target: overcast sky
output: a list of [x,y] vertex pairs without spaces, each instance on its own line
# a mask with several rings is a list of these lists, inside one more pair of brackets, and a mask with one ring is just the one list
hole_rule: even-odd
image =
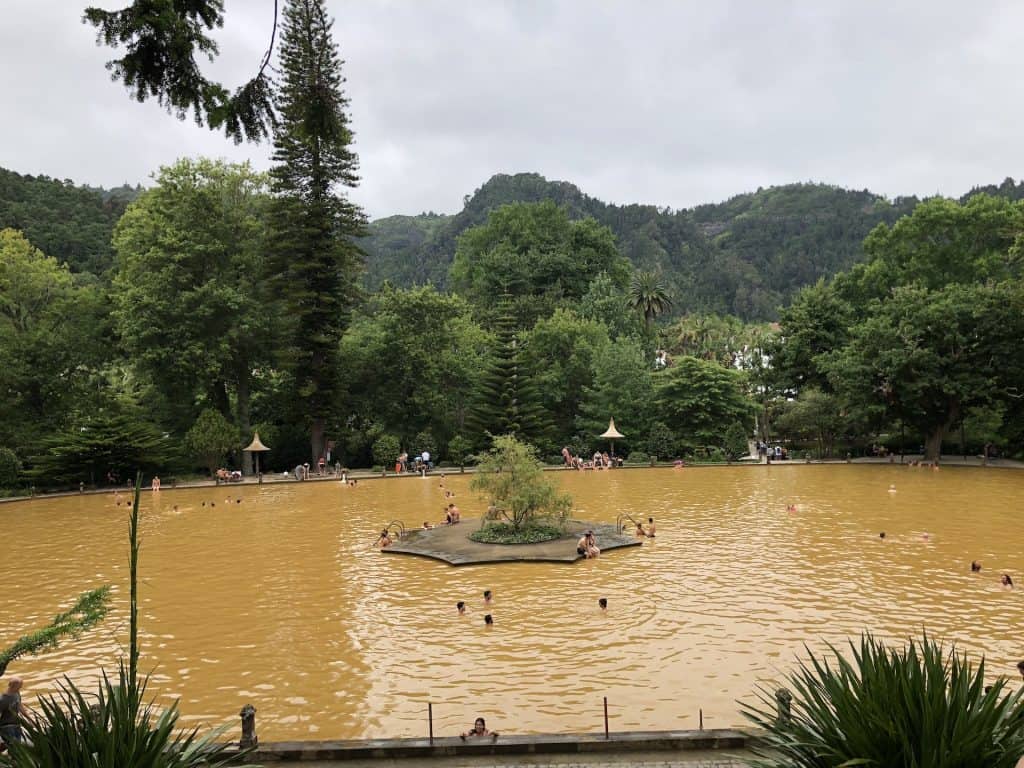
[[[536,171],[551,179],[569,180],[601,200],[687,207],[773,184],[815,180],[887,194],[961,194],[972,186],[1024,175],[1024,100],[1020,83],[1024,3],[1019,0],[868,2],[584,0],[327,0],[345,67],[363,183],[352,195],[374,217],[427,210],[454,212],[491,174]],[[96,46],[93,29],[79,23],[85,0],[6,0],[0,29],[0,167],[105,186],[146,181],[155,169],[182,156],[210,155],[268,166],[269,144],[236,146],[220,135],[170,116],[154,103],[138,104],[103,69],[111,51]],[[272,0],[226,0],[226,25],[218,34],[222,56],[209,70],[232,88],[253,75],[268,41]],[[111,0],[105,7],[125,6],[129,0]]]

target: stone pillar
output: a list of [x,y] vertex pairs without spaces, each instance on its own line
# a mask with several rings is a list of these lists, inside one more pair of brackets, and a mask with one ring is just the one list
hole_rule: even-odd
[[789,724],[791,720],[791,709],[792,695],[786,688],[781,688],[776,691],[775,696],[777,707],[777,715],[776,724],[780,726],[784,726]]
[[242,709],[240,713],[241,720],[242,734],[239,744],[240,748],[247,749],[256,747],[258,743],[258,738],[256,732],[255,716],[256,712],[255,708],[250,704],[246,704]]

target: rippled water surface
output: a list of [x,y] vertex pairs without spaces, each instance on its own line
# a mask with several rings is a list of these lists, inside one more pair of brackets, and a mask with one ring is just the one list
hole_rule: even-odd
[[[844,465],[666,469],[559,474],[582,519],[613,522],[619,513],[657,518],[658,540],[576,564],[511,564],[455,568],[431,560],[379,554],[372,546],[376,531],[393,518],[414,525],[442,517],[440,478],[367,481],[350,490],[335,482],[179,490],[144,495],[141,570],[142,670],[152,671],[151,691],[162,699],[180,696],[186,722],[235,722],[242,704],[254,702],[262,739],[424,735],[428,700],[434,704],[436,733],[455,732],[483,713],[495,728],[519,732],[599,730],[603,695],[608,697],[612,729],[695,727],[701,707],[707,727],[740,724],[736,701],[790,668],[803,646],[841,641],[866,627],[887,638],[919,633],[922,627],[988,659],[990,676],[1015,673],[1024,622],[1024,552],[1020,530],[1024,472]],[[10,668],[27,679],[26,695],[48,690],[63,674],[87,683],[115,664],[127,635],[127,512],[108,496],[87,496],[0,505],[4,555],[0,561],[0,645],[44,622],[82,590],[110,582],[116,589],[116,609],[100,628],[43,656],[21,660]],[[447,477],[465,517],[478,516],[484,507],[468,490],[468,476]],[[485,630],[481,593],[493,589],[495,626]],[[1001,589],[997,577],[1004,571],[1020,577],[1015,592]],[[457,617],[455,601],[468,601],[469,615]],[[974,557],[984,563],[981,575],[968,570]],[[596,608],[601,595],[610,600],[607,615]]]

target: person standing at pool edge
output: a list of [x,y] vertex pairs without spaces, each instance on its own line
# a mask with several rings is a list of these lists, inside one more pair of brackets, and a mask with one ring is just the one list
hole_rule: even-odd
[[24,741],[21,726],[21,718],[28,715],[28,711],[22,703],[20,694],[23,684],[22,678],[12,677],[8,680],[7,690],[0,698],[0,736],[6,744]]

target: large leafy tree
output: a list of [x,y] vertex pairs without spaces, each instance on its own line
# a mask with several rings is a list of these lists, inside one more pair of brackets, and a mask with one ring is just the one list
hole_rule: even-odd
[[288,0],[283,11],[281,46],[281,85],[276,99],[280,117],[275,133],[272,175],[273,200],[269,215],[270,235],[266,281],[269,294],[279,299],[281,314],[288,319],[286,330],[287,352],[282,361],[294,375],[297,414],[309,423],[311,456],[315,460],[326,452],[325,428],[338,394],[338,349],[357,290],[356,281],[362,254],[353,239],[364,232],[365,220],[362,211],[342,194],[339,187],[354,188],[358,183],[358,159],[352,148],[353,134],[346,111],[349,103],[343,91],[342,64],[323,0]]
[[493,301],[495,296],[507,295],[511,302],[517,328],[530,328],[538,318],[549,316],[557,307],[575,305],[587,292],[591,281],[603,272],[620,285],[628,274],[628,263],[618,252],[612,232],[592,219],[571,221],[567,211],[552,202],[506,204],[490,212],[486,223],[468,230],[460,236],[450,275],[453,287],[476,306],[481,317],[489,321],[496,319],[498,310]]
[[887,300],[871,303],[866,319],[854,327],[850,342],[842,349],[821,357],[821,364],[827,370],[833,386],[855,407],[881,410],[916,430],[924,439],[926,460],[938,460],[943,440],[970,409],[992,405],[1006,399],[1008,390],[1016,385],[1023,363],[1018,341],[1024,331],[1024,300],[1019,285],[950,285],[936,291],[914,285],[897,288]]
[[39,251],[18,230],[0,229],[0,393],[0,428],[5,444],[25,456],[45,433],[64,427],[76,411],[92,408],[96,390],[95,384],[111,355],[109,325],[106,319],[105,294],[92,276],[71,274],[66,266]]
[[558,441],[565,441],[572,435],[584,392],[593,383],[595,359],[609,343],[607,329],[602,323],[592,320],[585,320],[571,310],[560,308],[551,317],[539,320],[531,330],[523,334],[522,354],[528,370],[534,372],[534,384],[538,389],[541,403],[548,413],[555,427]]
[[114,239],[119,269],[114,283],[115,314],[123,342],[134,363],[171,405],[171,423],[184,432],[197,416],[196,404],[204,401],[232,419],[246,433],[250,427],[250,401],[253,367],[266,356],[265,339],[271,335],[271,317],[263,304],[258,282],[263,263],[264,213],[267,203],[265,178],[245,164],[239,165],[205,159],[183,159],[157,173],[157,185],[134,202],[116,227]]
[[799,374],[789,380],[815,384],[822,375],[829,388],[839,392],[858,418],[879,423],[889,418],[915,429],[924,441],[927,460],[938,460],[943,440],[971,409],[998,405],[1012,399],[1023,364],[1019,342],[1021,321],[1020,258],[1013,244],[1024,227],[1024,205],[978,194],[963,205],[947,199],[929,199],[891,227],[879,226],[864,243],[869,260],[835,279],[830,286],[817,286],[806,302],[784,320],[780,363]]
[[576,417],[577,428],[587,448],[608,446],[597,437],[607,429],[610,418],[614,418],[618,429],[626,436],[619,444],[627,451],[646,446],[645,439],[649,435],[654,416],[654,392],[652,367],[640,342],[634,336],[617,339],[595,351],[593,362],[593,382],[584,387],[579,411]]
[[399,437],[408,448],[417,434],[425,431],[445,443],[462,429],[490,348],[491,338],[471,318],[468,303],[456,296],[444,295],[429,287],[401,291],[386,285],[366,303],[341,342],[340,365],[342,373],[343,423],[353,430],[365,433],[374,428]]
[[733,423],[740,422],[745,428],[752,422],[753,406],[744,391],[743,374],[738,371],[692,357],[678,358],[673,366],[655,374],[656,400],[661,419],[687,446],[722,445],[726,431]]

